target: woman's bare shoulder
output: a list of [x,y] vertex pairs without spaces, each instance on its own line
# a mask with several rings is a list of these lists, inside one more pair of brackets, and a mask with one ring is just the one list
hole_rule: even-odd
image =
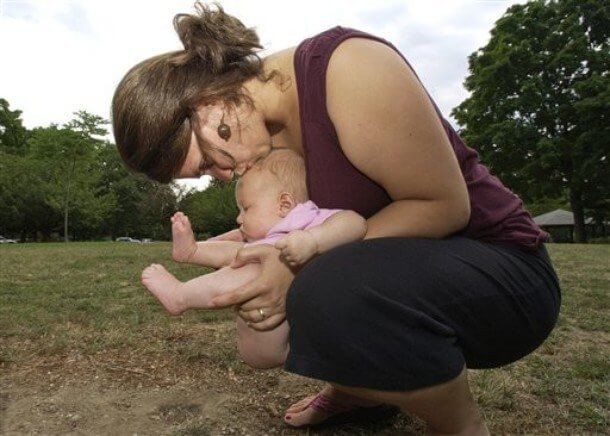
[[[337,47],[330,58],[326,76],[326,86],[327,94],[326,101],[328,113],[336,128],[347,127],[354,128],[356,121],[368,118],[376,119],[401,113],[405,115],[405,110],[413,106],[414,97],[426,106],[421,97],[426,94],[415,74],[401,56],[391,47],[381,42],[369,39],[353,37],[346,40]],[[352,141],[341,141],[342,147],[353,147]],[[343,149],[346,153],[359,151]]]
[[331,57],[327,71],[326,96],[327,110],[336,130],[342,150],[353,165],[373,180],[383,186],[393,199],[418,198],[422,199],[437,198],[452,184],[458,184],[462,178],[456,158],[432,102],[415,74],[401,56],[390,46],[370,39],[350,38],[338,46]]

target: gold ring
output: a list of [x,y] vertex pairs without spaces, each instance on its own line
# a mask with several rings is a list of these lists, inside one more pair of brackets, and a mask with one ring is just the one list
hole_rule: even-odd
[[261,316],[261,321],[265,319],[266,317],[266,315],[263,308],[259,308],[258,311]]

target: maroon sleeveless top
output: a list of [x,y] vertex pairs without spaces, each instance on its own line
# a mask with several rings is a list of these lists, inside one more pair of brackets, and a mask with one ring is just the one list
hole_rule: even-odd
[[[335,129],[326,109],[326,71],[332,52],[343,41],[351,37],[368,38],[389,45],[404,58],[392,44],[378,37],[348,28],[336,27],[303,41],[297,48],[293,56],[299,100],[303,150],[306,164],[307,184],[310,199],[322,208],[351,209],[368,218],[393,201],[384,189],[353,166],[342,151]],[[467,226],[460,234],[467,237],[489,242],[515,245],[525,248],[534,249],[547,240],[549,236],[537,226],[529,214],[523,208],[522,201],[508,189],[480,163],[476,152],[467,146],[436,108],[458,160],[468,188],[471,206],[471,217]]]

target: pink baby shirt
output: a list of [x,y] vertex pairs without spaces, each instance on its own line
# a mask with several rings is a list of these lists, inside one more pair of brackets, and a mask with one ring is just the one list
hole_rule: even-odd
[[285,237],[293,230],[304,230],[313,227],[322,223],[331,216],[343,210],[341,209],[321,209],[317,207],[315,203],[311,201],[298,204],[295,208],[290,211],[288,215],[277,224],[270,229],[266,236],[262,239],[245,244],[245,246],[260,244],[266,244],[275,245],[276,242]]

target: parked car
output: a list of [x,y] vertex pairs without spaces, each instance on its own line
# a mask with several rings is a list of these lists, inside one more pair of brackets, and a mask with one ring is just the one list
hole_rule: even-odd
[[0,244],[16,243],[19,241],[12,239],[6,238],[0,235]]
[[119,237],[114,241],[119,242],[126,242],[137,243],[141,243],[141,241],[137,239],[129,237]]
[[152,243],[153,241],[153,239],[151,238],[143,238],[142,241],[142,243]]

